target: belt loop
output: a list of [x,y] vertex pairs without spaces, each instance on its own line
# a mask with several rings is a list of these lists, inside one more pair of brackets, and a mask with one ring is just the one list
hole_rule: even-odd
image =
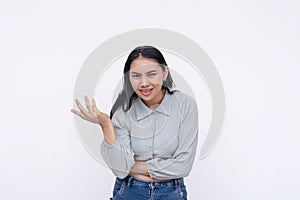
[[131,184],[131,180],[132,182],[133,177],[129,176],[127,183],[128,186],[132,185]]
[[179,186],[179,184],[178,179],[174,179],[175,188],[178,188]]

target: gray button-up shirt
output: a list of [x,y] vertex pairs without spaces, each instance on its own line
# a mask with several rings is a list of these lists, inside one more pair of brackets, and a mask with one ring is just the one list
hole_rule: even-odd
[[146,106],[139,97],[133,101],[131,108],[125,113],[121,107],[113,114],[112,121],[117,137],[116,141],[113,145],[109,145],[103,140],[101,147],[101,153],[103,158],[107,165],[117,177],[124,178],[129,174],[130,170],[136,161],[146,161],[146,165],[151,178],[161,178],[168,179],[186,177],[190,172],[195,158],[198,135],[198,111],[196,102],[192,97],[179,91],[175,91],[172,95],[166,91],[163,99],[159,106],[152,110]]

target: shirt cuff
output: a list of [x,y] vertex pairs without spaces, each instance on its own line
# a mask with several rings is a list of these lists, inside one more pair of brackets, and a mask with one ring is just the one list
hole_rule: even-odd
[[118,142],[119,144],[118,139],[118,137],[112,145],[111,143],[111,145],[106,142],[104,138],[103,141],[103,142],[106,147],[111,148],[115,148],[113,147],[117,146]]

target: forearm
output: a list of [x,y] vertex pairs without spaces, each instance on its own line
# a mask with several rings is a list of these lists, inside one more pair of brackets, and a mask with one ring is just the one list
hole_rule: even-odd
[[136,161],[134,165],[131,169],[130,172],[133,174],[138,174],[146,176],[149,176],[149,173],[146,165],[146,161]]
[[193,138],[191,143],[187,142],[187,143],[181,145],[174,154],[174,158],[165,159],[159,158],[155,158],[147,161],[146,163],[147,169],[148,169],[150,173],[150,177],[155,178],[160,178],[164,179],[186,177],[188,176],[192,168],[195,158],[198,139],[198,134]]
[[108,123],[104,125],[100,125],[102,129],[104,137],[105,142],[109,145],[111,145],[115,143],[117,137],[112,123]]
[[165,180],[167,179],[165,179],[151,178],[147,168],[146,161],[136,161],[134,166],[131,169],[129,175],[139,180],[141,180],[151,182],[155,182]]
[[135,163],[134,157],[134,153],[128,148],[123,144],[126,144],[118,134],[118,139],[116,133],[114,126],[110,125],[105,126],[101,126],[103,133],[104,139],[101,144],[101,154],[103,159],[107,165],[117,177],[121,178],[125,178],[129,173],[132,167]]
[[146,166],[146,162],[144,161],[136,161],[134,165],[131,169],[129,175],[136,179],[145,181],[152,182],[156,181],[155,179],[151,178],[148,171]]

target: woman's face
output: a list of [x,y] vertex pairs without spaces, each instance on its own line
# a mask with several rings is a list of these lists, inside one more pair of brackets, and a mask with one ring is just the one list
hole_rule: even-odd
[[149,108],[155,108],[161,101],[163,99],[164,93],[162,90],[162,84],[164,79],[165,81],[168,74],[168,70],[167,65],[164,71],[158,62],[154,59],[145,58],[141,57],[138,57],[131,63],[129,73],[129,78],[133,88],[135,92],[144,102]]

